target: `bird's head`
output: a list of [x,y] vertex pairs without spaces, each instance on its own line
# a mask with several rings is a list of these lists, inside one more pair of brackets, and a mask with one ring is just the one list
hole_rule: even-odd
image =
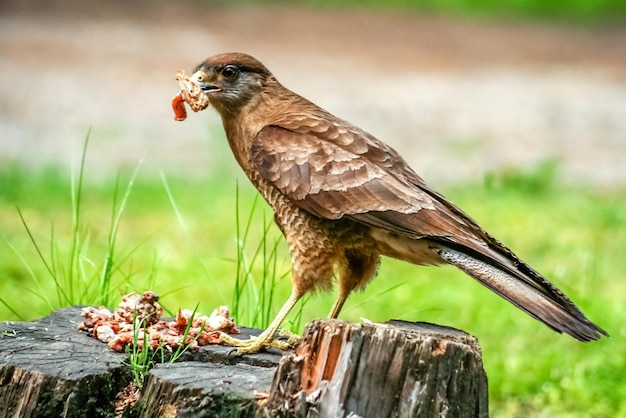
[[276,81],[268,69],[260,62],[247,54],[239,53],[222,53],[208,58],[196,67],[191,79],[198,84],[209,98],[211,104],[221,113],[226,112],[235,113],[252,101],[268,82]]

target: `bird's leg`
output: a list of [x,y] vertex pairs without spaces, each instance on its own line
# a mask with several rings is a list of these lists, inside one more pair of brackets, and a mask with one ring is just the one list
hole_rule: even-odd
[[329,314],[328,318],[332,319],[336,319],[338,316],[349,294],[350,293],[345,293],[340,291],[338,297],[333,304],[333,305]]
[[339,276],[338,280],[339,286],[339,294],[333,305],[329,314],[329,318],[333,319],[337,318],[351,292],[355,289],[363,288],[374,276],[380,263],[380,255],[375,252],[362,252],[350,247],[345,253],[345,258],[339,266]]
[[256,353],[264,348],[274,347],[285,351],[293,342],[293,333],[287,342],[274,339],[274,336],[279,327],[293,307],[301,297],[301,293],[293,290],[289,298],[266,330],[257,337],[252,337],[247,340],[241,340],[231,337],[226,334],[221,334],[220,341],[226,344],[237,348],[237,355]]
[[302,338],[303,337],[287,329],[283,328],[282,328],[278,330],[278,336],[287,338],[287,344],[288,346],[292,346],[298,343]]

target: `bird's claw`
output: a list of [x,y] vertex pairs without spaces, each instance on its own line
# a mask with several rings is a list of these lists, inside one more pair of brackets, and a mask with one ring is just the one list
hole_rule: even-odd
[[228,355],[240,355],[256,353],[264,349],[275,348],[285,351],[289,349],[299,341],[301,337],[287,330],[281,329],[278,334],[280,337],[287,337],[287,340],[281,340],[262,334],[257,337],[251,337],[247,340],[241,340],[233,337],[221,332],[219,342],[228,345],[232,347],[236,347],[236,349],[229,351]]
[[286,329],[285,329],[280,328],[278,334],[281,337],[286,337],[288,341],[286,341],[289,346],[293,346],[300,342],[303,338],[301,336],[290,331]]

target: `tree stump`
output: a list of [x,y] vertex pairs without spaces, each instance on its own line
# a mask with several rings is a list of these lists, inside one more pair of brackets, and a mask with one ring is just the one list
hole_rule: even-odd
[[132,417],[224,417],[253,418],[262,408],[262,404],[267,398],[275,369],[240,363],[230,365],[210,363],[201,363],[193,361],[159,365],[151,370],[138,402],[131,412]]
[[[31,322],[0,322],[0,417],[77,417],[111,417],[122,416],[115,404],[119,396],[133,380],[127,354],[114,352],[105,344],[76,329],[81,320],[81,306],[54,311],[50,316]],[[270,387],[274,371],[282,354],[279,350],[240,357],[231,355],[232,348],[216,345],[210,345],[184,353],[179,362],[154,365],[145,382],[136,405],[124,411],[124,417],[208,417],[231,416],[252,416],[261,409]],[[261,330],[239,327],[241,339],[260,334]]]
[[[47,317],[30,323],[0,322],[0,417],[120,417],[202,417],[268,417],[283,416],[306,417],[434,417],[487,417],[487,384],[476,339],[458,330],[429,324],[392,321],[386,324],[353,324],[335,320],[315,321],[308,326],[303,339],[294,350],[283,354],[277,351],[241,356],[231,356],[232,348],[213,345],[186,352],[177,363],[156,364],[146,377],[136,405],[120,408],[116,403],[118,396],[129,388],[132,377],[126,354],[113,352],[107,345],[77,331],[76,326],[82,319],[80,306],[56,311]],[[242,339],[262,331],[240,327]]]
[[294,351],[284,355],[275,374],[267,408],[271,415],[306,417],[457,417],[488,417],[487,379],[483,368],[480,348],[475,338],[459,330],[425,323],[411,323],[400,321],[391,321],[385,324],[356,324],[333,320],[315,320],[307,327],[304,337]]
[[116,393],[133,379],[130,370],[124,363],[126,356],[112,351],[104,344],[77,331],[76,326],[81,321],[80,308],[54,311],[50,316],[30,323],[14,322],[0,323],[0,417],[85,417],[112,416],[115,408]]

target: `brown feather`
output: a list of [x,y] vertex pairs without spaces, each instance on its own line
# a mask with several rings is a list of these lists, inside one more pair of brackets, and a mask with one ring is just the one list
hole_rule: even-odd
[[[472,218],[427,185],[391,147],[364,131],[336,117],[282,86],[260,62],[244,54],[222,54],[208,59],[198,67],[222,90],[209,92],[211,102],[221,114],[229,143],[237,160],[276,213],[276,221],[286,237],[294,259],[293,282],[297,294],[328,285],[335,264],[339,267],[340,296],[332,312],[337,314],[351,290],[364,286],[372,277],[380,255],[387,255],[418,264],[448,263],[456,266],[520,308],[559,332],[565,332],[583,341],[596,339],[606,332],[586,318],[567,296],[480,227]],[[227,65],[236,66],[241,73],[237,79],[224,81],[220,71]]]

